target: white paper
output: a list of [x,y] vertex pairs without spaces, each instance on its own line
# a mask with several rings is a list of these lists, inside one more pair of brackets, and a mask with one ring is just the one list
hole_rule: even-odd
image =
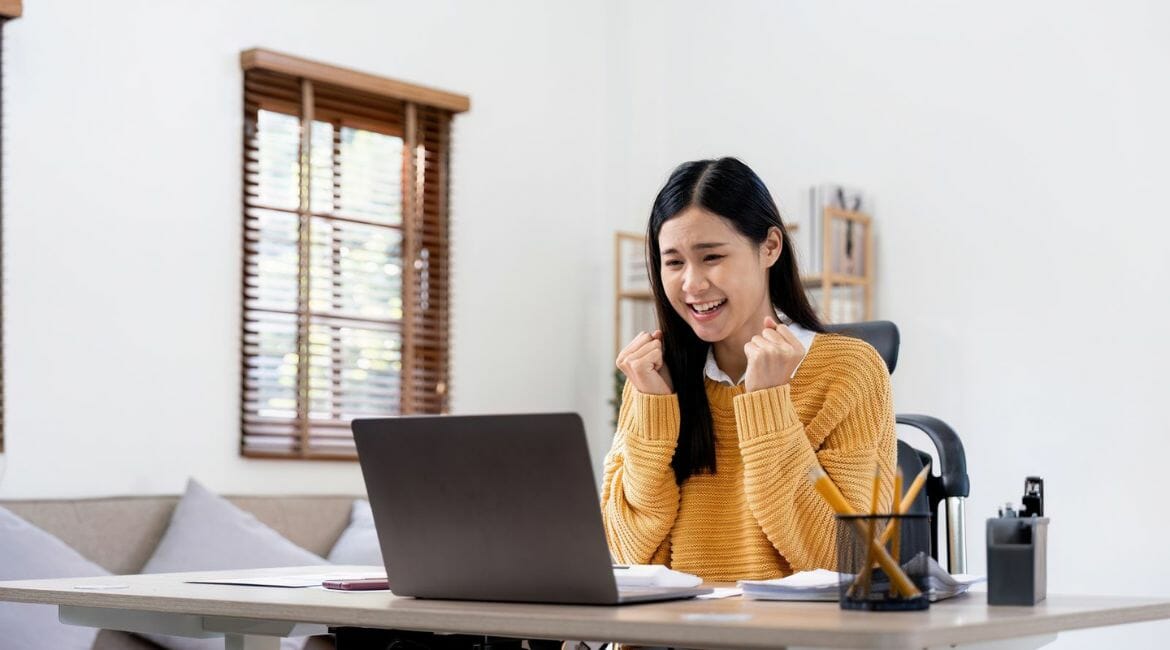
[[195,584],[214,584],[292,588],[318,587],[327,580],[387,579],[385,573],[379,574],[347,574],[333,573],[294,574],[290,575],[221,577],[188,580],[184,582]]
[[[784,578],[769,580],[746,580],[738,582],[745,598],[775,600],[838,601],[841,574],[823,569],[800,572]],[[986,580],[983,576],[964,574],[950,575],[933,558],[921,553],[903,566],[909,571],[919,574],[926,570],[927,596],[932,602],[965,593],[972,585]]]
[[712,593],[696,596],[696,599],[719,599],[738,596],[742,595],[743,590],[740,588],[714,588]]
[[613,569],[617,587],[697,587],[702,583],[702,579],[694,575],[670,569],[663,565],[615,565]]

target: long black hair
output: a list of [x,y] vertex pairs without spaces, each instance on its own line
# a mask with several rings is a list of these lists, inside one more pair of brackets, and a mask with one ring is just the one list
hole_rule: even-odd
[[648,256],[647,262],[660,328],[663,333],[664,356],[679,401],[681,418],[679,440],[672,462],[676,482],[680,485],[693,474],[716,472],[714,436],[711,412],[704,385],[704,368],[710,344],[700,339],[682,317],[675,312],[664,290],[661,275],[661,251],[658,238],[663,224],[693,205],[725,219],[741,234],[759,246],[765,241],[771,228],[779,228],[783,242],[780,257],[767,273],[771,302],[792,321],[811,331],[824,332],[824,327],[809,302],[800,279],[790,239],[773,198],[763,182],[746,164],[734,158],[685,162],[675,169],[655,199],[647,228]]

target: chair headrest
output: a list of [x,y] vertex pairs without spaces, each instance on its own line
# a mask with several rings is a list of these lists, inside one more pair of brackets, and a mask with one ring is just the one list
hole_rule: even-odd
[[885,362],[889,372],[893,373],[897,363],[900,341],[900,336],[897,326],[891,321],[867,321],[863,322],[826,325],[826,331],[858,338],[867,342],[876,350]]

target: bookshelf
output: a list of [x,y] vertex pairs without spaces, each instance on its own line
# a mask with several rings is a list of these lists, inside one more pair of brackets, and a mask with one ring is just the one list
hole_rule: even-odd
[[615,290],[614,317],[614,357],[638,331],[657,329],[657,322],[654,300],[645,266],[645,238],[642,234],[618,231],[614,237]]
[[801,276],[804,286],[822,319],[829,324],[873,320],[874,261],[872,231],[872,218],[864,212],[847,210],[827,205],[820,212],[820,228],[813,228],[810,245],[820,248],[812,259],[822,262],[816,272]]

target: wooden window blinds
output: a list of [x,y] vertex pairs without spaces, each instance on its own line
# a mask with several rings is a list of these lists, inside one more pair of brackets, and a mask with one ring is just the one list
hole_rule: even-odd
[[262,50],[249,50],[240,55],[244,74],[242,401],[241,454],[252,457],[338,459],[355,458],[350,421],[357,417],[446,412],[448,403],[449,255],[448,199],[451,116],[470,107],[466,97]]
[[[3,250],[3,150],[3,86],[4,43],[3,39],[4,27],[9,20],[19,17],[22,11],[22,3],[18,0],[0,0],[0,251]],[[3,264],[0,262],[0,452],[4,452],[5,396],[4,384],[3,329],[4,314],[3,307]]]

